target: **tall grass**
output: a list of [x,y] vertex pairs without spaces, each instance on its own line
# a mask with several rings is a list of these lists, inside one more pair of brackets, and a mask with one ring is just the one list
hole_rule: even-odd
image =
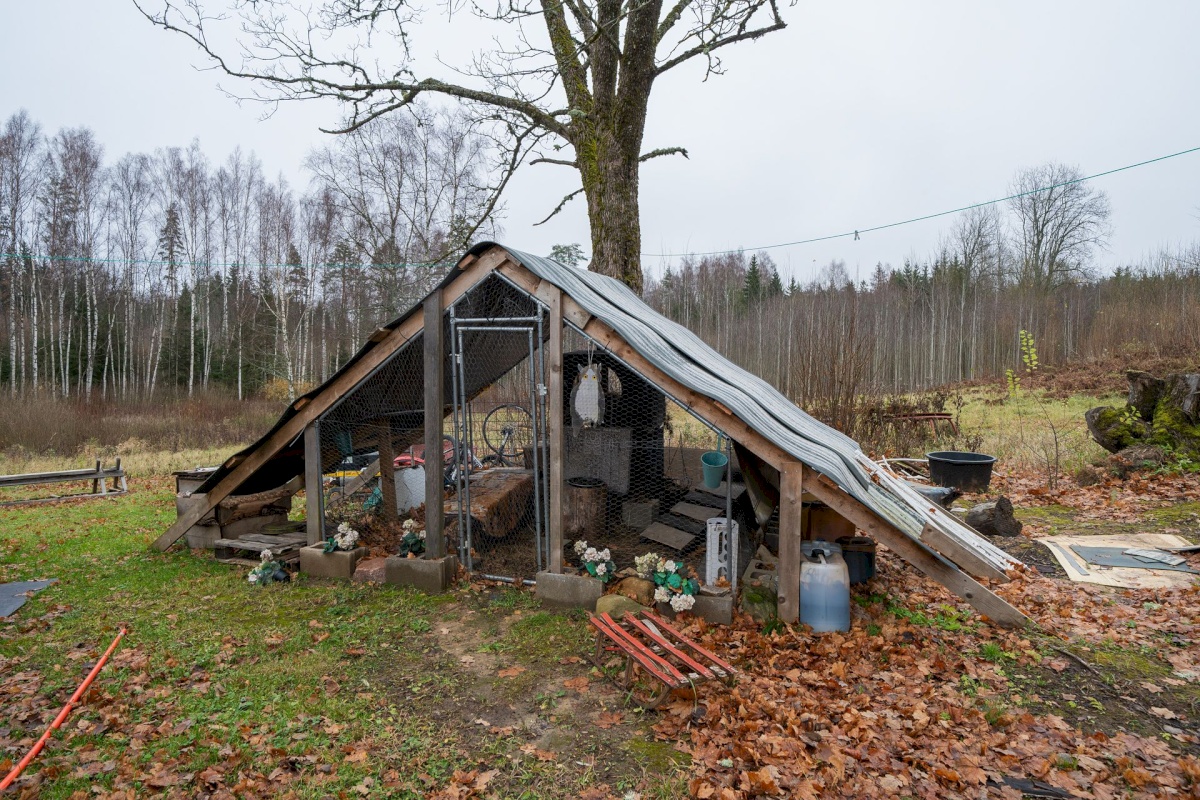
[[47,460],[55,463],[92,458],[108,458],[148,452],[175,453],[190,451],[228,450],[247,444],[264,434],[282,410],[281,403],[258,399],[239,401],[229,394],[212,392],[167,401],[85,402],[36,397],[6,399],[0,419],[0,455],[9,466]]

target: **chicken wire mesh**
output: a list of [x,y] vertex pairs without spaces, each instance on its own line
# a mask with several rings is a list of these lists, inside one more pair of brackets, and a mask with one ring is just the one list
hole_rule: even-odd
[[649,552],[690,565],[703,583],[714,583],[720,577],[736,585],[737,558],[725,521],[734,509],[740,475],[730,440],[600,344],[570,324],[564,340],[564,483],[563,489],[564,563],[581,566],[575,543],[581,541],[598,550],[608,549],[617,572],[633,566],[636,558]]
[[[730,440],[569,322],[564,326],[562,411],[564,424],[562,462],[563,563],[570,569],[580,565],[574,546],[578,540],[611,553],[616,570],[632,567],[636,557],[652,551],[688,563],[704,583],[723,577],[736,585],[737,567],[752,552],[753,524],[739,508],[742,490],[735,449]],[[443,315],[444,377],[443,460],[446,474],[440,508],[446,519],[447,552],[457,553],[466,569],[491,579],[529,582],[551,563],[549,532],[549,445],[547,431],[546,346],[550,331],[547,310],[537,299],[495,274],[460,297]],[[424,376],[422,337],[416,337],[321,417],[318,429],[325,475],[324,518],[326,536],[346,521],[378,555],[401,552],[406,519],[425,527]],[[733,513],[733,530],[723,521]]]

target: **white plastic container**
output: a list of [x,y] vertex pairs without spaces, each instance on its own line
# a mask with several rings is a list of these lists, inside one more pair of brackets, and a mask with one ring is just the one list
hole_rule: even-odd
[[394,476],[397,510],[401,514],[425,502],[425,468],[419,465],[411,468],[402,468],[395,471]]
[[849,573],[847,565],[839,553],[835,553],[832,547],[813,547],[812,552],[801,565],[800,586],[800,622],[808,625],[816,632],[848,631],[850,627]]
[[705,584],[710,586],[715,585],[718,579],[723,577],[735,586],[737,568],[735,555],[738,551],[738,543],[739,527],[737,521],[733,522],[731,535],[726,537],[726,519],[722,517],[708,518],[706,525],[706,555]]

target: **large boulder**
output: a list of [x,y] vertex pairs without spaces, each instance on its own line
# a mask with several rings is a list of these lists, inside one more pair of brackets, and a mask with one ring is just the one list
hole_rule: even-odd
[[612,587],[612,593],[629,598],[644,606],[653,606],[654,600],[655,584],[651,581],[635,575],[623,578]]
[[615,594],[608,594],[601,597],[596,603],[596,614],[609,614],[613,619],[621,620],[626,612],[631,612],[635,613],[649,610],[646,606],[642,605],[627,597]]

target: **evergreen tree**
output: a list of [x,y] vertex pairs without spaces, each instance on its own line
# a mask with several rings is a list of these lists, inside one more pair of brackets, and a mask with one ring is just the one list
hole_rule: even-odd
[[749,268],[747,271],[743,291],[743,299],[747,305],[757,302],[763,298],[764,294],[764,289],[762,275],[757,256],[756,255],[751,257]]
[[779,274],[777,270],[773,268],[770,270],[771,276],[767,291],[767,297],[781,297],[784,293],[784,288]]
[[587,260],[580,244],[578,243],[570,244],[557,244],[552,246],[549,258],[567,266],[574,267]]
[[172,297],[178,293],[177,286],[179,259],[184,250],[183,231],[178,211],[176,206],[173,202],[168,207],[164,224],[159,233],[157,250],[160,258],[165,262],[166,270],[166,278],[171,290]]

